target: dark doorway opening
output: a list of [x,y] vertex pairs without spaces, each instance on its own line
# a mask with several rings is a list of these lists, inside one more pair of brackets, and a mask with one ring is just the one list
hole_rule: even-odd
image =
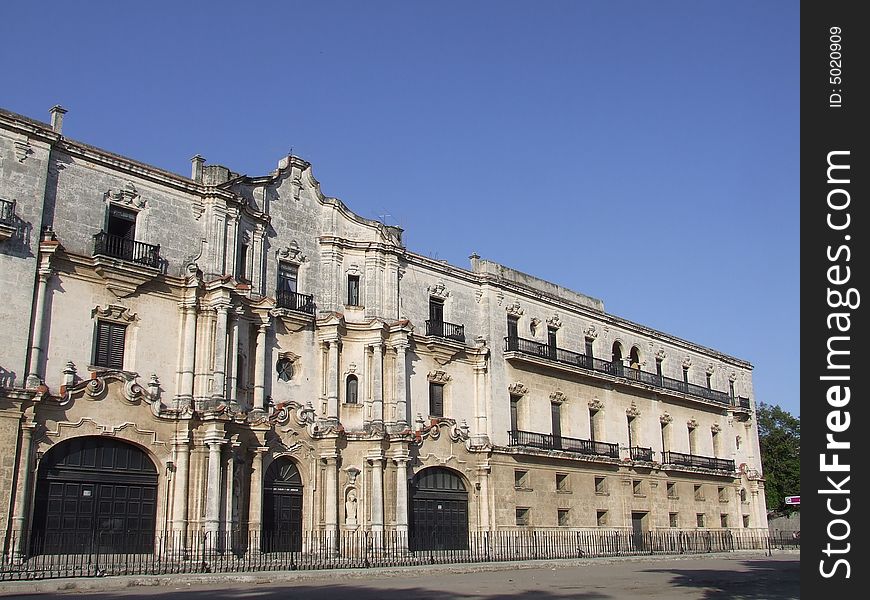
[[632,535],[633,545],[636,550],[642,550],[646,549],[645,537],[645,533],[648,529],[648,512],[632,512]]
[[466,549],[468,545],[468,494],[461,477],[451,470],[439,466],[421,470],[410,483],[409,549],[413,551],[425,550]]
[[261,544],[262,552],[302,551],[302,523],[303,489],[301,475],[295,463],[287,458],[279,458],[271,463],[265,474],[263,527]]

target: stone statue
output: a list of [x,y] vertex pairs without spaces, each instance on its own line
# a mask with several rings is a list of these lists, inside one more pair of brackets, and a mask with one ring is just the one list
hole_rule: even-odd
[[357,526],[357,498],[355,489],[351,488],[347,493],[345,505],[346,513],[346,525],[351,526]]

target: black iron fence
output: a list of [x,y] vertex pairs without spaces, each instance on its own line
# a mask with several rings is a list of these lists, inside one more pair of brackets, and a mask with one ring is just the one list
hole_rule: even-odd
[[533,447],[548,450],[560,450],[590,455],[604,456],[619,459],[619,448],[618,444],[587,440],[519,430],[512,430],[508,432],[510,446],[522,446]]
[[735,462],[731,459],[725,459],[674,452],[663,452],[663,463],[668,464],[702,468],[732,472],[735,471]]
[[449,339],[461,342],[465,341],[464,329],[464,325],[450,323],[442,321],[426,320],[425,323],[427,336],[431,336]]
[[115,258],[153,268],[159,268],[160,258],[159,254],[160,246],[136,241],[102,231],[94,236],[94,256],[101,255]]
[[653,451],[651,448],[643,447],[635,447],[630,447],[630,456],[632,460],[649,462],[653,462]]
[[315,314],[315,306],[312,295],[308,295],[286,290],[278,290],[276,293],[277,307],[309,314]]
[[625,366],[621,361],[606,361],[579,353],[562,349],[554,346],[518,337],[505,337],[505,352],[515,352],[546,359],[646,384],[651,386],[697,396],[718,403],[728,405],[732,403],[729,393],[716,390],[679,380]]
[[128,552],[106,544],[97,536],[63,552],[33,553],[30,548],[54,546],[48,539],[21,545],[14,535],[3,541],[4,554],[0,562],[0,581],[76,577],[186,573],[205,573],[381,567],[546,559],[590,558],[635,555],[701,553],[743,550],[770,550],[768,531],[748,530],[664,530],[636,533],[628,529],[564,529],[542,530],[518,528],[513,529],[469,533],[467,544],[459,548],[408,549],[421,547],[419,541],[401,532],[346,531],[338,533],[319,532],[291,535],[234,532],[223,534],[195,532],[184,535],[171,533],[148,535],[146,541],[130,536]]

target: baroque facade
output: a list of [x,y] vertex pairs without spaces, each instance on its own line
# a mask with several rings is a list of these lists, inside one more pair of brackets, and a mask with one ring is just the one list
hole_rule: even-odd
[[600,301],[472,255],[469,270],[416,254],[403,246],[401,229],[355,215],[338,199],[324,196],[308,162],[286,155],[268,176],[247,177],[194,156],[190,179],[63,137],[63,108],[53,108],[50,125],[0,110],[0,457],[0,514],[8,552],[32,553],[96,534],[151,535],[169,532],[280,532],[274,544],[296,548],[303,532],[408,532],[410,545],[453,544],[467,532],[528,528],[624,529],[635,530],[767,528],[750,363],[609,314]]

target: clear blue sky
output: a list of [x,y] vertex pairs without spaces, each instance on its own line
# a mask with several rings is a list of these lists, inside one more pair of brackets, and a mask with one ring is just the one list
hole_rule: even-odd
[[248,175],[266,174],[290,151],[311,161],[325,193],[339,197],[358,214],[404,227],[408,248],[465,267],[471,252],[605,300],[607,311],[753,362],[756,398],[799,415],[799,3],[792,1],[439,2],[4,2],[0,8],[0,106],[44,121],[56,102],[68,107],[64,135],[188,176],[194,153]]

